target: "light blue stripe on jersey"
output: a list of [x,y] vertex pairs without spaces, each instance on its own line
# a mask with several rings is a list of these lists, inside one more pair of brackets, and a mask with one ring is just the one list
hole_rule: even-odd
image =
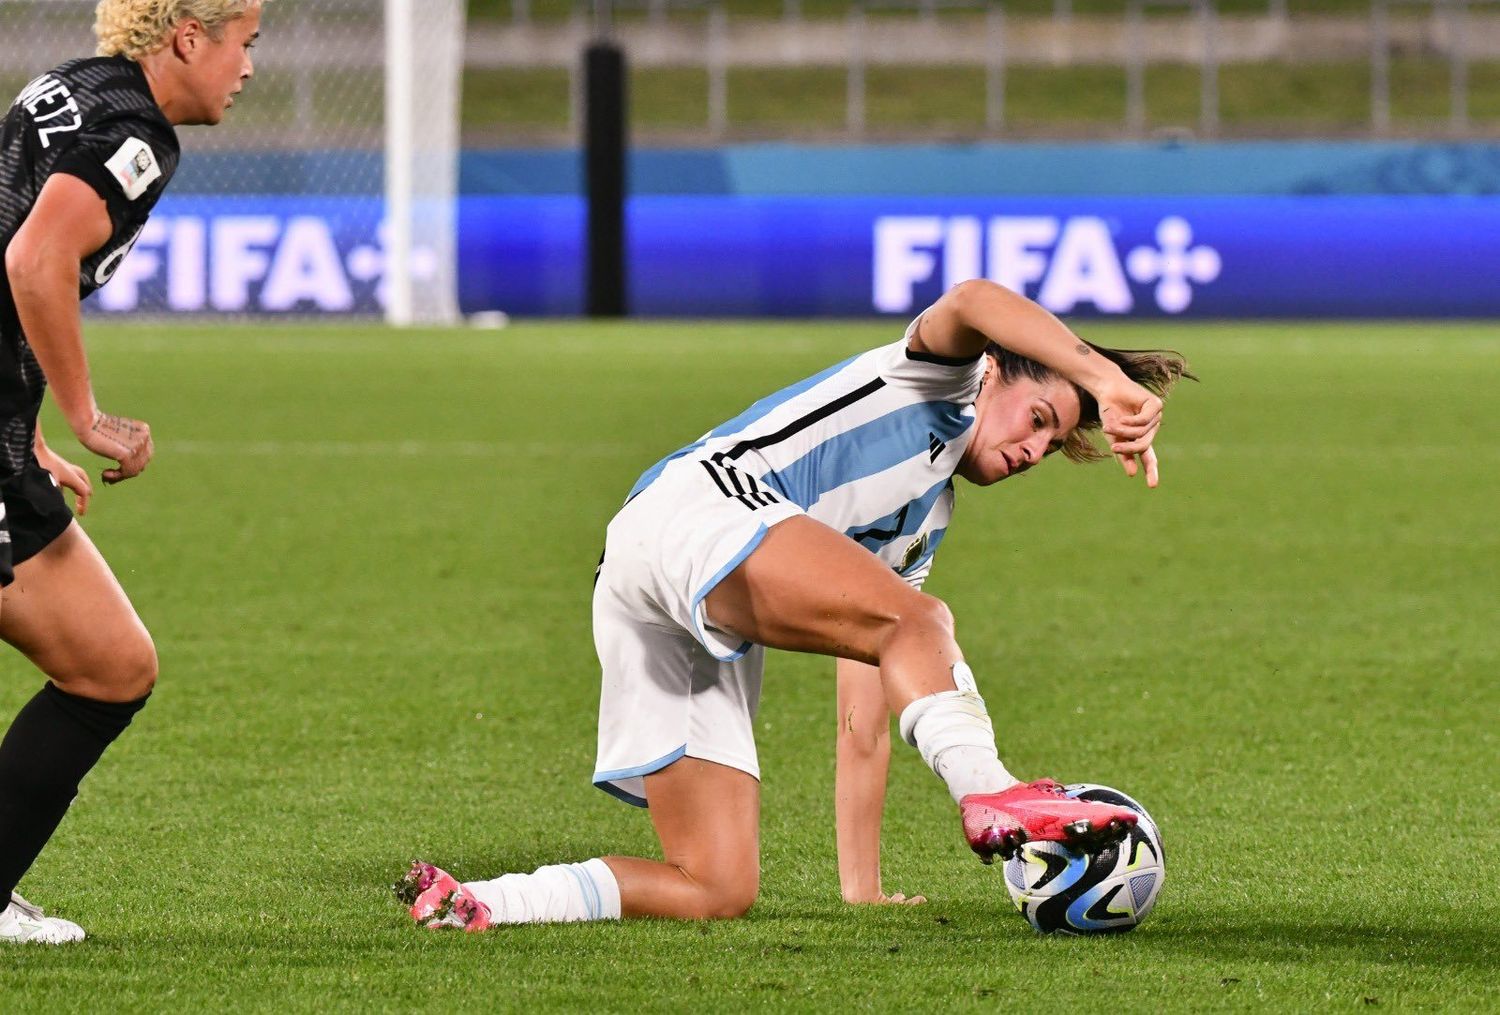
[[640,476],[627,496],[627,501],[637,495],[654,481],[670,462],[689,454],[701,447],[710,439],[730,435],[742,430],[761,419],[788,401],[831,377],[853,362],[855,356],[757,401],[739,415],[715,428],[705,437],[663,458]]
[[640,476],[627,495],[626,502],[633,498],[653,482],[671,462],[687,455],[705,444],[706,438],[687,446],[663,458]]
[[795,503],[807,510],[826,492],[886,470],[917,455],[929,453],[929,433],[946,443],[964,433],[973,422],[973,417],[964,415],[964,406],[943,400],[908,405],[823,441],[791,464],[767,473],[763,478]]
[[[908,504],[880,518],[851,527],[845,531],[846,535],[872,551],[876,551],[882,546],[903,536],[916,532],[932,510],[933,505],[950,485],[952,480],[945,478]],[[900,529],[888,537],[879,537],[860,534],[872,531],[888,531],[895,527],[904,510],[905,516]]]
[[739,415],[712,430],[705,439],[721,437],[737,433],[763,418],[788,401],[833,376],[857,359],[857,355],[830,367],[812,376],[757,401]]

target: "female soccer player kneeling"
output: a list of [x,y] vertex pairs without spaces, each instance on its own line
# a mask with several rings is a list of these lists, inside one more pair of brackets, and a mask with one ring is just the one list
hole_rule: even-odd
[[[759,888],[759,781],[752,729],[766,647],[839,657],[841,713],[852,707],[868,743],[897,715],[902,738],[916,748],[957,802],[968,843],[986,864],[1031,840],[1057,841],[1088,852],[1120,839],[1137,820],[1130,810],[1068,799],[1051,780],[1020,783],[998,759],[991,720],[954,635],[953,619],[944,603],[919,591],[952,513],[954,474],[983,487],[1029,469],[1057,450],[1078,461],[1104,457],[1085,434],[1102,428],[1128,475],[1159,481],[1153,441],[1162,419],[1162,396],[1186,369],[1176,353],[1115,351],[1084,343],[1040,306],[989,281],[973,280],[953,288],[914,322],[900,341],[864,353],[762,400],[644,473],[609,526],[593,600],[594,635],[603,673],[596,786],[650,811],[664,860],[612,856],[463,884],[439,868],[417,860],[396,888],[419,924],[480,930],[492,925],[648,916],[694,919],[738,917],[752,906]],[[877,837],[886,757],[880,750],[840,750],[839,839],[845,898],[880,902]]]

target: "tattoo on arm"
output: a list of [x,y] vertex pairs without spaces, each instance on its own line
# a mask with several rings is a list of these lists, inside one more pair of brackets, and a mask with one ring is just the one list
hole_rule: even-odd
[[1075,351],[1082,356],[1086,356],[1090,354],[1091,350],[1089,346],[1085,343],[1081,342],[1075,347]]

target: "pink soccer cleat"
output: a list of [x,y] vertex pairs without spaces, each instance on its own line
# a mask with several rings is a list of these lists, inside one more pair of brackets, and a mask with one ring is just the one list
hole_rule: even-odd
[[450,874],[440,868],[415,859],[406,874],[393,887],[398,900],[409,906],[412,918],[419,924],[430,929],[456,928],[471,932],[483,931],[491,926],[491,910]]
[[1138,815],[1130,809],[1074,799],[1055,780],[1043,779],[1027,784],[1018,784],[995,794],[968,794],[959,804],[967,842],[984,863],[992,864],[996,855],[1008,861],[1026,841],[1056,841],[1075,851],[1092,854],[1124,837],[1137,822]]

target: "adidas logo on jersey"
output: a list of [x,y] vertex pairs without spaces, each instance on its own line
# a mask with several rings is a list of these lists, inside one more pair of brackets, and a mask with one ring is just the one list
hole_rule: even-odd
[[933,464],[946,448],[946,443],[939,439],[933,432],[929,431],[929,462]]

